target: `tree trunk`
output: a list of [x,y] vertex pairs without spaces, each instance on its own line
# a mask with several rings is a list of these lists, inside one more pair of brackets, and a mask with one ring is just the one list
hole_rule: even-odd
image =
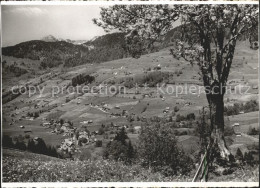
[[231,154],[226,145],[226,144],[224,136],[224,107],[223,94],[219,94],[215,95],[213,100],[212,101],[212,109],[213,122],[212,120],[213,125],[213,129],[211,135],[211,137],[213,141],[213,146],[217,146],[219,150],[220,154],[220,155],[223,159],[230,160],[230,156]]

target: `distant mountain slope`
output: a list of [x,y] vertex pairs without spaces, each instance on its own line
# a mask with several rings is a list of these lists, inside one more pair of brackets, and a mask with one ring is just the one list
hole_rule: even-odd
[[86,52],[89,50],[85,47],[80,45],[74,45],[70,43],[63,41],[51,42],[47,42],[39,40],[34,40],[32,41],[24,42],[16,45],[14,46],[6,47],[2,48],[2,51],[3,55],[16,57],[19,58],[28,58],[34,60],[39,60],[55,54],[55,56],[59,56],[61,58],[64,56],[68,56],[73,55],[78,52]]
[[[46,42],[41,40],[37,40],[29,41],[18,44],[14,46],[6,47],[2,48],[3,55],[8,56],[12,56],[18,58],[26,58],[34,60],[41,60],[43,68],[49,67],[50,68],[63,64],[67,67],[76,66],[81,64],[90,63],[98,63],[123,58],[126,53],[124,46],[124,34],[120,33],[115,33],[111,34],[108,34],[87,42],[81,45],[76,45],[72,42],[60,41],[54,41],[57,39],[53,36],[49,36],[43,39],[50,41]],[[79,42],[78,40],[74,42]]]
[[[43,40],[35,40],[21,43],[13,46],[2,48],[3,55],[7,56],[11,56],[19,58],[28,58],[34,60],[41,60],[43,68],[49,67],[50,68],[58,66],[61,64],[66,67],[70,67],[88,63],[97,63],[109,61],[123,58],[129,56],[126,50],[125,39],[125,33],[112,33],[97,37],[96,37],[91,40],[84,43],[84,40],[81,41],[56,39],[54,36],[50,35],[43,38]],[[181,38],[183,35],[183,31],[180,25],[167,33],[162,41],[156,45],[154,51],[159,50],[172,45],[177,38]],[[186,29],[187,30],[186,34],[190,32],[191,29],[188,25]],[[241,36],[241,40],[245,40],[245,36]]]
[[109,46],[111,47],[119,45],[123,46],[125,44],[124,40],[125,34],[123,33],[110,33],[112,34],[108,34],[98,37],[96,37],[93,39],[83,44],[86,45],[92,45],[96,47]]

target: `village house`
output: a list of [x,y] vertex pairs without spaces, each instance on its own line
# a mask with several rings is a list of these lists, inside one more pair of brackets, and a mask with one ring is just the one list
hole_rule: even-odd
[[235,123],[231,126],[233,127],[237,127],[241,124],[238,123]]
[[42,126],[46,127],[52,125],[48,122],[44,122],[43,124],[42,122]]

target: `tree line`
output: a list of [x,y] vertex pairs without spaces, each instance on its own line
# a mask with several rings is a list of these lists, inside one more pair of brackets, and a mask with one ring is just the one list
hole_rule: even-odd
[[8,148],[12,148],[21,150],[50,156],[55,157],[62,158],[62,157],[58,152],[56,148],[56,147],[48,145],[47,145],[43,139],[38,137],[36,138],[30,138],[29,134],[24,136],[20,135],[15,137],[11,137],[8,135],[3,135],[2,146]]

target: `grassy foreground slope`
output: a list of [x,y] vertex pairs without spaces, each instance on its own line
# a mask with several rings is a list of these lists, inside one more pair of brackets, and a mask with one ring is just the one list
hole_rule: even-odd
[[155,173],[147,169],[143,169],[138,165],[127,166],[120,162],[102,160],[90,161],[80,161],[64,160],[42,155],[33,153],[18,151],[20,150],[3,149],[3,182],[55,182],[59,181],[66,182],[83,182],[87,181],[92,182],[96,181],[127,182],[133,181],[137,182],[144,181],[191,181],[191,178],[186,177],[182,177],[182,180],[178,177],[165,177],[159,173]]
[[[80,161],[64,160],[38,154],[26,152],[22,152],[18,150],[3,149],[3,182],[87,182],[85,181],[92,182],[96,181],[107,182],[107,181],[114,182],[128,182],[132,181],[135,182],[148,181],[146,182],[175,181],[188,182],[192,181],[192,177],[179,176],[165,177],[162,174],[153,172],[151,170],[142,168],[138,164],[129,166],[119,162],[103,160],[87,161]],[[229,175],[221,176],[210,175],[209,181],[222,181],[259,182],[259,168],[253,167],[255,168],[238,169],[233,173]]]

